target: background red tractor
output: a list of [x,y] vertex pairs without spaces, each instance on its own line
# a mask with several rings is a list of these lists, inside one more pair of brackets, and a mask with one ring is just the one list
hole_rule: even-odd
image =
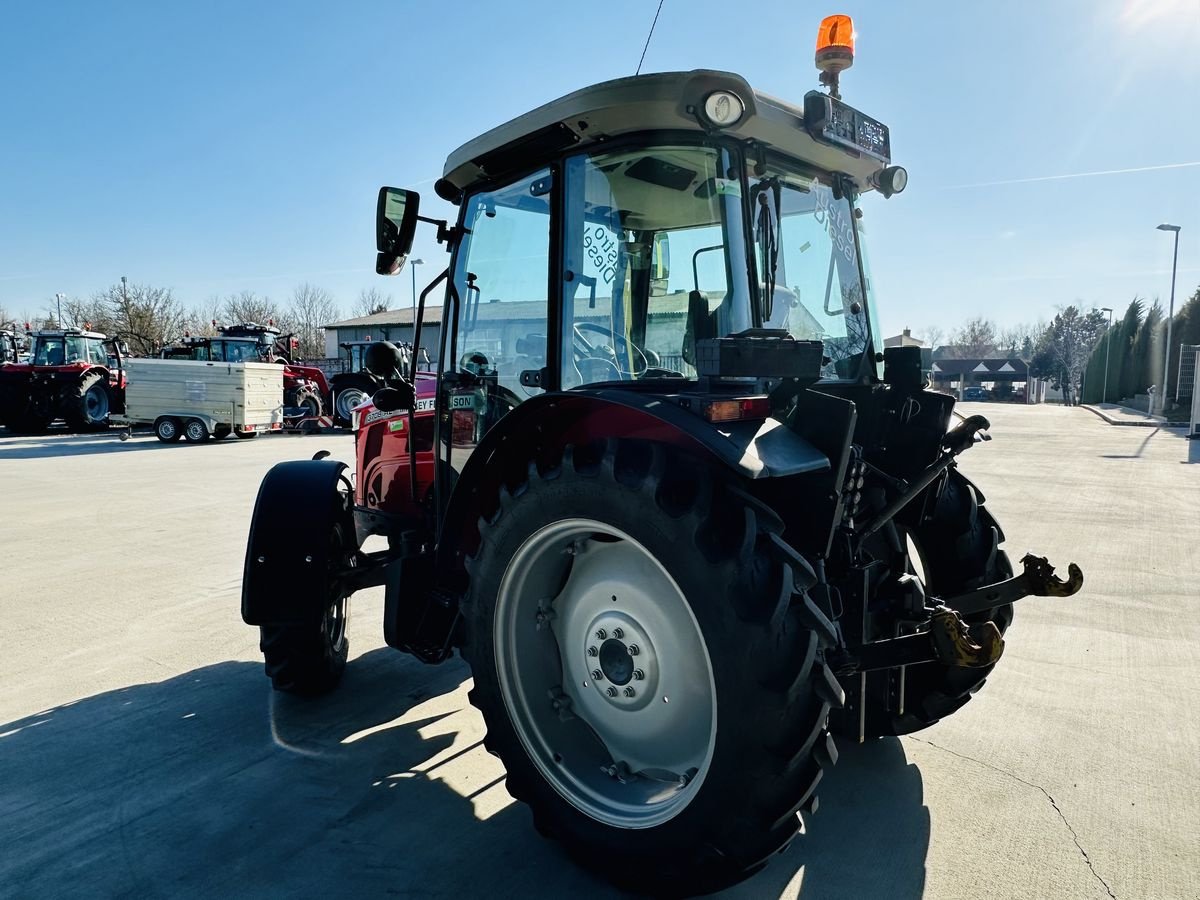
[[0,370],[0,420],[12,433],[33,434],[44,432],[55,420],[63,419],[71,431],[93,431],[108,428],[110,412],[123,409],[124,387],[120,344],[102,334],[76,328],[30,331],[31,353],[27,362],[5,364]]

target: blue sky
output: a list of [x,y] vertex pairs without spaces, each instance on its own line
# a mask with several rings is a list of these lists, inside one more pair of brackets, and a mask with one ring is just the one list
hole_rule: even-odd
[[[361,288],[375,286],[408,303],[410,277],[387,280],[373,275],[373,204],[379,184],[421,189],[427,214],[451,214],[431,193],[446,155],[460,143],[522,111],[589,83],[633,73],[656,3],[652,0],[577,3],[21,2],[5,3],[0,55],[0,305],[17,314],[47,308],[56,291],[85,296],[120,279],[169,286],[187,304],[247,288],[283,301],[300,281],[325,286],[347,309]],[[1180,224],[1180,295],[1200,284],[1200,0],[1018,0],[1009,3],[855,2],[826,5],[760,0],[754,4],[666,0],[643,70],[718,68],[741,72],[758,90],[797,101],[817,83],[811,56],[817,23],[828,12],[853,14],[858,32],[857,63],[843,78],[843,98],[891,126],[895,159],[910,171],[910,185],[902,196],[866,200],[872,263],[884,331],[936,323],[947,329],[976,314],[1007,324],[1048,317],[1060,303],[1123,307],[1134,294],[1167,299],[1171,238],[1154,227],[1164,220]],[[418,274],[430,278],[446,260],[425,229],[414,252],[429,262]],[[994,182],[1169,165],[1175,168],[1008,184]]]

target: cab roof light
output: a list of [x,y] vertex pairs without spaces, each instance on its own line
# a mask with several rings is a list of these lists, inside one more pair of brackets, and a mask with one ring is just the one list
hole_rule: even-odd
[[825,17],[819,26],[815,54],[815,65],[821,71],[820,83],[829,88],[830,96],[840,100],[839,85],[839,73],[853,66],[856,35],[851,17],[847,15],[839,14]]
[[711,423],[720,423],[742,421],[766,418],[770,413],[770,397],[762,396],[744,397],[706,401],[703,405],[703,417]]

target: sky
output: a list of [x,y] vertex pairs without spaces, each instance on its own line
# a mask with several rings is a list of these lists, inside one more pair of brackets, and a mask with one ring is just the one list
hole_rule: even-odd
[[[282,302],[303,281],[328,289],[348,313],[361,288],[379,287],[399,306],[410,302],[410,274],[387,280],[374,274],[374,204],[380,184],[417,189],[426,215],[452,217],[454,210],[431,193],[446,156],[461,143],[523,112],[587,84],[634,73],[656,5],[655,0],[613,0],[595,4],[438,2],[69,2],[8,0],[0,33],[0,307],[19,317],[48,309],[56,292],[85,297],[120,280],[169,287],[188,306],[247,288]],[[889,2],[665,1],[642,71],[716,68],[742,73],[757,90],[798,103],[817,83],[812,58],[817,25],[824,14],[852,14],[858,35],[855,65],[842,76],[843,99],[890,126],[894,160],[909,170],[908,190],[887,200],[872,193],[863,202],[882,330],[952,328],[977,314],[1007,325],[1050,318],[1059,305],[1124,308],[1135,295],[1168,301],[1173,238],[1155,225],[1180,224],[1178,303],[1200,283],[1200,0],[1015,0],[1005,3]],[[416,246],[418,289],[448,262],[428,227],[419,230]]]

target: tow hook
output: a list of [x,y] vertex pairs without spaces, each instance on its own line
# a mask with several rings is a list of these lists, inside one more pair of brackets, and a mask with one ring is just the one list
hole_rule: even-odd
[[1065,581],[1055,576],[1055,568],[1046,558],[1027,554],[1020,560],[1024,571],[1013,578],[953,597],[942,599],[945,605],[962,615],[969,615],[993,609],[1028,596],[1068,597],[1077,593],[1083,585],[1083,574],[1079,566],[1074,563],[1068,564],[1068,577]]
[[990,621],[969,624],[963,620],[957,611],[939,604],[932,611],[928,630],[865,644],[857,648],[832,654],[828,660],[838,674],[842,675],[933,662],[960,668],[973,668],[989,666],[997,661],[1003,652],[1004,642],[996,625]]
[[984,667],[995,663],[1003,653],[1004,641],[996,625],[991,621],[973,624],[965,623],[955,610],[942,606],[934,611],[931,621],[931,634],[935,651],[939,660],[950,667],[971,668]]

